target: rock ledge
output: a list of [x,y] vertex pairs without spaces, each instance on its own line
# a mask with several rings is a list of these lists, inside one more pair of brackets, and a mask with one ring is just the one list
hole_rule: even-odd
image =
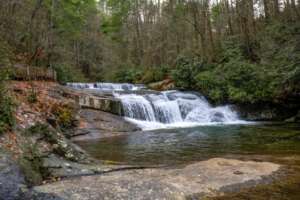
[[149,169],[122,171],[109,173],[104,175],[88,176],[66,180],[59,182],[34,188],[34,191],[40,193],[51,193],[62,199],[86,200],[113,199],[117,200],[122,199],[134,199],[138,200],[147,199],[185,199],[192,196],[198,198],[209,195],[213,195],[223,188],[239,184],[244,185],[250,181],[258,184],[263,182],[263,178],[271,175],[280,169],[280,165],[272,163],[266,162],[243,161],[219,158],[215,158],[208,160],[192,164],[180,169]]

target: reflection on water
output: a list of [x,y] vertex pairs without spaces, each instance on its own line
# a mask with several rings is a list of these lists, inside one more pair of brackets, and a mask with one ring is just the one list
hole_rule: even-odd
[[259,125],[235,125],[198,127],[178,129],[157,130],[137,133],[94,141],[82,141],[78,143],[92,155],[97,158],[103,160],[108,160],[130,164],[174,164],[185,163],[193,161],[197,161],[214,157],[238,154],[239,155],[259,154],[264,155],[274,154],[287,155],[300,154],[300,125],[292,124],[263,124]]

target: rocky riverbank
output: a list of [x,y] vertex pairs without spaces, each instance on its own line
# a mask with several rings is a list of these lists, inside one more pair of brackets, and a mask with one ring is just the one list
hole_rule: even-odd
[[[272,180],[282,168],[280,165],[268,162],[242,161],[231,159],[216,158],[187,165],[174,167],[109,165],[105,162],[94,159],[72,141],[116,136],[122,134],[128,134],[140,130],[136,126],[126,121],[122,117],[103,111],[102,108],[108,108],[104,102],[100,110],[92,107],[81,106],[78,101],[78,96],[82,95],[74,90],[70,90],[55,83],[43,82],[13,82],[10,89],[16,105],[16,127],[10,132],[0,136],[0,199],[10,200],[21,199],[35,199],[39,200],[58,199],[165,199],[197,199],[202,197],[219,195],[229,190],[234,191],[240,188],[249,187],[259,184],[265,184]],[[35,100],[29,99],[33,94]]]
[[[121,168],[124,166],[115,166],[103,165],[103,163],[92,158],[83,150],[70,140],[76,136],[87,134],[89,138],[91,134],[96,133],[100,136],[107,134],[114,135],[121,131],[133,131],[137,129],[135,126],[128,123],[120,117],[99,111],[82,109],[73,97],[81,94],[73,93],[66,93],[65,88],[55,83],[49,82],[11,82],[10,87],[11,95],[13,96],[16,107],[15,111],[16,125],[13,130],[0,136],[0,149],[1,153],[0,174],[0,199],[21,199],[20,197],[29,186],[39,185],[54,181],[62,179],[60,178],[100,173],[117,168]],[[8,184],[4,183],[8,180]]]

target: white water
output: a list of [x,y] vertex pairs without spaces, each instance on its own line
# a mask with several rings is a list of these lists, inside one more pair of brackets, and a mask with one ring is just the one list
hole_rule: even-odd
[[121,100],[123,106],[126,119],[136,124],[144,130],[159,129],[164,128],[187,127],[206,125],[237,124],[246,123],[245,121],[240,120],[236,112],[231,109],[230,106],[224,106],[214,107],[210,105],[204,97],[195,94],[176,91],[166,91],[166,92],[150,94],[115,94],[115,96]]
[[[209,103],[203,96],[195,93],[181,92],[177,91],[153,92],[147,90],[146,94],[142,94],[128,93],[128,91],[139,90],[144,89],[144,86],[139,85],[125,84],[99,83],[91,84],[75,83],[70,83],[69,86],[81,89],[94,89],[108,91],[112,91],[115,97],[121,100],[123,107],[125,118],[129,121],[133,122],[143,129],[159,129],[163,128],[186,127],[208,125],[233,124],[238,124],[247,123],[246,121],[240,120],[237,113],[228,106],[213,107]],[[127,94],[123,94],[119,91],[127,91]]]
[[133,94],[127,94],[125,95],[116,95],[119,99],[120,97],[123,106],[124,112],[126,117],[139,120],[146,121],[156,121],[155,114],[155,113],[152,107],[151,103],[142,96],[140,96]]
[[139,90],[145,88],[145,86],[143,85],[138,85],[130,84],[124,83],[126,84],[116,83],[67,83],[67,86],[72,87],[78,89],[93,89],[105,91],[134,91]]

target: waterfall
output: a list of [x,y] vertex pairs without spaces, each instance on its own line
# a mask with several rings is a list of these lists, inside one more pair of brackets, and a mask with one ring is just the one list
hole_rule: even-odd
[[133,94],[120,95],[116,94],[116,98],[117,97],[122,100],[121,101],[122,103],[125,116],[130,118],[147,121],[156,121],[155,113],[153,108],[151,104],[145,97]]
[[156,120],[162,123],[167,123],[167,124],[171,123],[180,122],[182,121],[182,118],[180,110],[178,103],[174,100],[171,100],[171,101],[163,94],[148,94],[150,95],[146,95],[149,102],[151,102],[151,104],[153,108],[155,114]]
[[[80,89],[94,89],[104,91],[111,91],[114,96],[121,101],[126,119],[138,124],[141,128],[148,129],[176,127],[183,127],[203,125],[225,124],[244,123],[244,121],[240,120],[237,113],[230,108],[230,106],[225,106],[213,107],[203,96],[198,93],[192,92],[168,91],[162,92],[157,92],[145,89],[143,85],[124,84],[106,83],[92,83],[88,84],[82,83],[69,83],[68,86]],[[125,93],[121,91],[126,91]]]
[[77,89],[92,89],[106,91],[134,91],[139,90],[145,88],[145,86],[141,84],[142,85],[137,85],[125,83],[126,84],[116,83],[67,83],[67,86]]
[[226,106],[212,107],[204,97],[199,94],[175,91],[167,91],[165,92],[150,94],[115,94],[115,96],[121,100],[124,110],[125,117],[129,120],[137,124],[142,128],[146,129],[150,129],[174,127],[183,127],[203,125],[225,124],[244,123],[244,121],[240,120],[237,113],[230,108],[230,106]]

